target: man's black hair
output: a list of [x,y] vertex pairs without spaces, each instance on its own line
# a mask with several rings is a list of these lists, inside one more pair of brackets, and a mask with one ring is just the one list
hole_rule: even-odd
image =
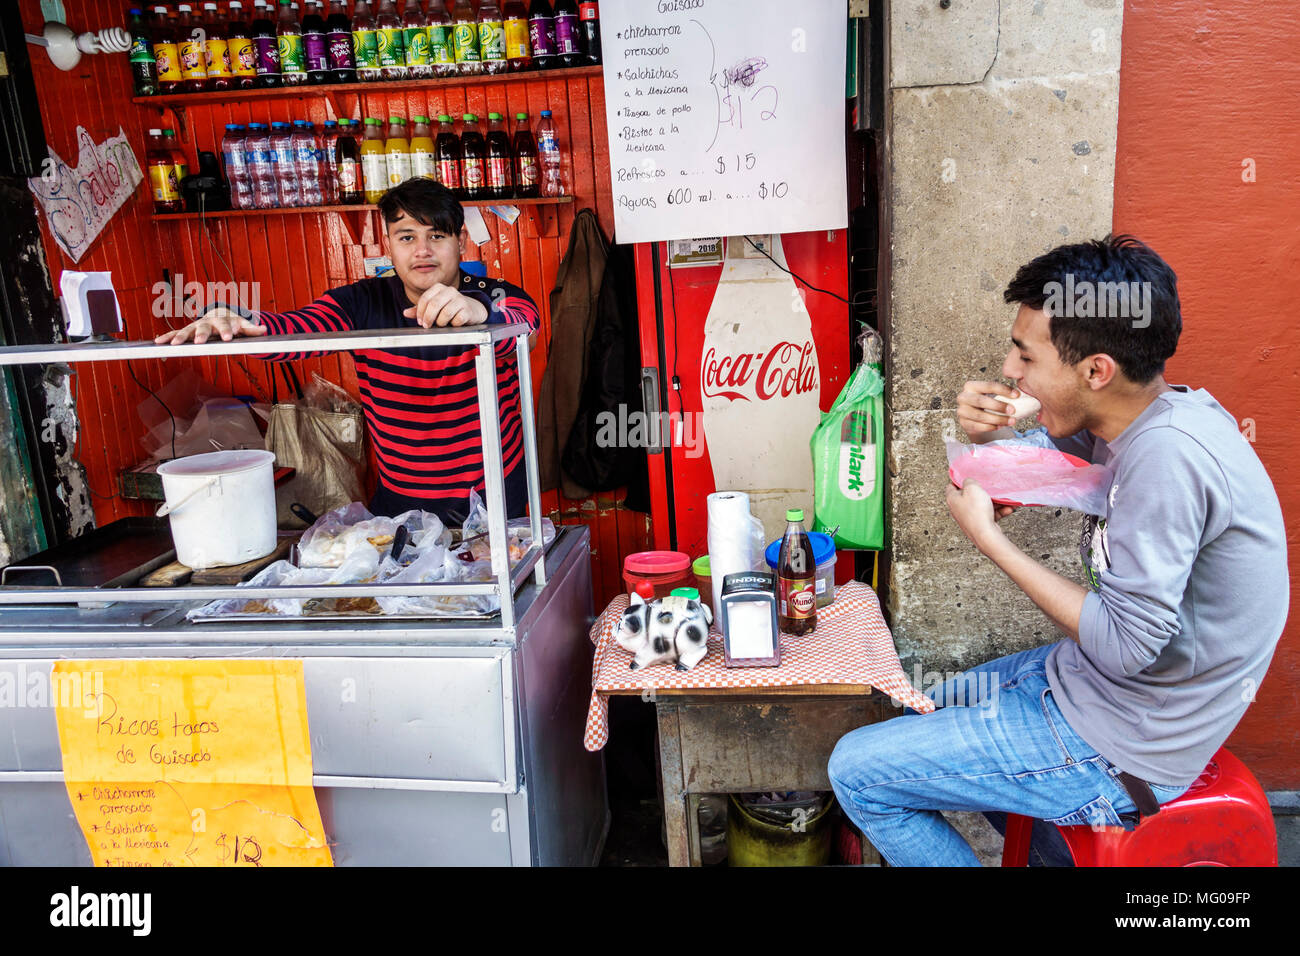
[[385,222],[390,223],[397,221],[403,213],[421,223],[453,236],[458,236],[464,224],[463,208],[452,192],[444,186],[432,180],[417,176],[385,191],[378,204],[378,208]]
[[[1041,310],[1050,302],[1050,338],[1064,364],[1075,364],[1090,355],[1104,353],[1112,357],[1129,380],[1144,385],[1163,372],[1166,360],[1175,353],[1182,326],[1176,274],[1150,247],[1128,234],[1075,244],[1062,245],[1020,267],[1004,293],[1005,301]],[[1088,283],[1094,292],[1094,307],[1088,315],[1073,314],[1072,306],[1059,307],[1063,290],[1076,289],[1075,300]],[[1147,314],[1139,318],[1134,314],[1133,300],[1119,300],[1130,307],[1116,308],[1116,296],[1102,293],[1118,289],[1121,282],[1126,291],[1139,282]]]

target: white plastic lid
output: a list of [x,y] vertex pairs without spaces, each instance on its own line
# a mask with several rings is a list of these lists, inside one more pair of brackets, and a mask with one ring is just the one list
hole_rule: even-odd
[[162,132],[160,128],[152,128],[148,130],[148,135],[153,136],[161,136]]
[[191,12],[192,8],[187,4],[180,4],[177,8],[178,12]]
[[209,477],[234,474],[252,470],[268,465],[274,461],[274,454],[270,451],[253,449],[214,452],[184,457],[164,463],[158,467],[158,474],[163,475],[199,477]]

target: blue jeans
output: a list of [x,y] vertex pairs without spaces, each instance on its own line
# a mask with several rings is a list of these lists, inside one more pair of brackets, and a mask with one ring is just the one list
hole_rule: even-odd
[[[1045,678],[1045,661],[1052,644],[989,661],[936,687],[928,694],[939,708],[926,716],[907,708],[902,716],[860,728],[842,737],[829,759],[829,776],[840,805],[891,866],[980,866],[974,851],[939,811],[983,811],[1000,831],[1007,811],[1035,819],[1030,858],[1036,863],[1070,865],[1070,855],[1054,825],[1133,825],[1120,814],[1136,814],[1136,807],[1117,775],[1121,772],[1080,737],[1063,718]],[[1187,788],[1151,786],[1160,805],[1181,795]]]

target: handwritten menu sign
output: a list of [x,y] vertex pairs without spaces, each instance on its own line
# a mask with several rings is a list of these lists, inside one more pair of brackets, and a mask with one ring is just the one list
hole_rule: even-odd
[[601,29],[616,240],[621,243],[774,232],[792,232],[842,228],[847,225],[844,131],[846,12],[843,2],[768,0],[606,0],[601,6]]
[[56,711],[66,787],[96,866],[331,866],[332,860],[312,785],[312,768],[302,664],[292,660],[95,660],[55,662],[54,677],[85,692],[61,701]]

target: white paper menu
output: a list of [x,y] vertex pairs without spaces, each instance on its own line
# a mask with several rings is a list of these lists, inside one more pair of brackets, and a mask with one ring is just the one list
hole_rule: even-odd
[[834,0],[606,0],[601,5],[600,18],[616,242],[625,243],[715,236],[839,229],[847,226],[847,195],[844,142],[846,6]]

